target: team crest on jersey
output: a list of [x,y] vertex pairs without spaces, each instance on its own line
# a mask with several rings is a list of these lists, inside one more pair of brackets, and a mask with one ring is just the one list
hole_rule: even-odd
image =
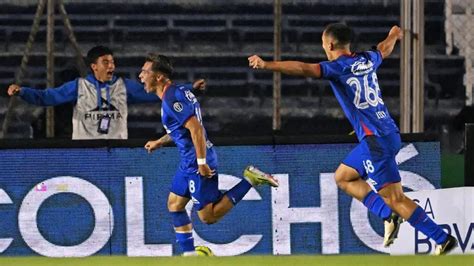
[[183,111],[183,105],[179,102],[175,102],[173,105],[173,109],[177,112],[179,112]]
[[363,61],[357,61],[353,64],[351,66],[351,72],[356,75],[364,75],[369,73],[373,71],[373,65],[374,65],[371,60],[365,61],[365,60]]

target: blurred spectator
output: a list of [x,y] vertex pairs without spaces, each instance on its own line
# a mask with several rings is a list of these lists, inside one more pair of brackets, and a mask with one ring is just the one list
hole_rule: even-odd
[[[114,75],[115,67],[113,53],[109,48],[102,46],[96,46],[88,51],[87,57],[92,73],[83,78],[77,78],[58,87],[39,90],[13,84],[9,86],[8,91],[9,96],[17,95],[30,104],[45,106],[54,106],[66,103],[74,103],[72,120],[73,130],[71,139],[128,139],[127,123],[128,111],[127,103],[143,103],[158,102],[159,98],[154,94],[147,94],[139,82]],[[204,80],[198,80],[193,85],[187,84],[190,88],[201,89],[205,86]]]

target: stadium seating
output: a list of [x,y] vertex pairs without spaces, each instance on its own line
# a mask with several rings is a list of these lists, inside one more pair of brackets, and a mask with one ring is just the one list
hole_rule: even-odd
[[[201,101],[210,109],[206,120],[219,119],[214,131],[221,134],[235,132],[239,127],[223,117],[223,111],[230,101],[248,105],[266,106],[271,103],[273,73],[249,70],[246,57],[256,52],[271,59],[273,48],[273,7],[269,4],[229,4],[224,6],[198,5],[184,5],[143,2],[131,4],[107,3],[93,4],[89,1],[82,3],[76,1],[66,6],[78,42],[84,52],[95,44],[104,44],[114,48],[118,74],[125,77],[137,78],[145,53],[155,51],[169,55],[174,59],[176,68],[175,80],[181,82],[204,78],[208,79],[208,89]],[[321,45],[321,34],[325,25],[331,22],[342,21],[355,28],[356,36],[355,49],[368,49],[384,38],[391,26],[399,22],[399,1],[368,1],[363,4],[338,1],[331,5],[324,1],[320,4],[310,1],[296,4],[287,3],[283,6],[282,29],[282,45],[283,59],[294,59],[308,61],[325,60]],[[429,91],[434,89],[427,85],[427,96],[451,98],[454,106],[463,101],[462,79],[462,57],[444,55],[443,16],[443,4],[438,1],[426,1],[426,53],[427,71],[432,81],[440,84],[443,91],[437,94]],[[300,108],[297,104],[286,114],[285,129],[313,133],[331,131],[304,126],[328,117],[342,121],[343,117],[335,102],[330,106],[324,106],[333,96],[327,82],[317,80],[283,76],[282,93],[284,100],[311,103]],[[5,88],[14,80],[30,30],[35,10],[35,6],[4,5],[0,12],[0,87]],[[70,48],[60,16],[55,20],[56,52],[56,83],[61,84],[74,76],[64,74],[74,72],[74,56]],[[45,86],[45,18],[43,18],[27,74],[21,84],[40,88]],[[383,67],[379,72],[379,78],[384,97],[397,104],[399,94],[399,62],[397,49],[394,56],[385,61]],[[133,106],[130,110],[131,137],[149,137],[142,128],[147,128],[154,132],[160,130],[158,126],[149,126],[159,119],[158,111],[146,111],[157,106]],[[258,117],[250,125],[264,121],[264,125],[271,124],[271,112],[248,109],[255,113],[245,117]],[[0,96],[6,97],[4,88]],[[306,119],[313,122],[300,123]]]

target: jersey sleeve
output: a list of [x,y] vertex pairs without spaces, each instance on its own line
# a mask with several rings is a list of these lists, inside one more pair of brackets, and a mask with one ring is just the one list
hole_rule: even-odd
[[367,53],[370,60],[374,65],[374,68],[377,69],[379,67],[383,60],[381,53],[379,50],[370,50],[365,53]]
[[340,66],[335,62],[325,61],[318,63],[320,64],[321,72],[321,78],[324,79],[332,79],[336,77],[340,74]]
[[21,87],[19,95],[22,99],[31,104],[43,106],[53,106],[58,105],[69,102],[76,101],[78,96],[77,83],[77,79],[68,82],[56,88],[48,88],[44,90],[40,90],[26,87]]
[[195,115],[194,104],[184,96],[182,91],[176,90],[174,97],[170,97],[170,99],[167,99],[162,103],[166,105],[169,112],[176,120],[180,125],[184,125],[189,118]]
[[193,84],[191,83],[184,83],[183,84],[179,84],[175,85],[178,87],[182,86],[186,88],[187,90],[192,91],[193,89]]

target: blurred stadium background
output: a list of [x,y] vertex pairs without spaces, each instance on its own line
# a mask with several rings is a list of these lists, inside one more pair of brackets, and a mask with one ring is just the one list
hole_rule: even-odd
[[[115,52],[118,75],[137,78],[145,53],[155,51],[172,56],[177,69],[176,80],[183,81],[205,78],[209,81],[208,90],[201,99],[208,131],[213,135],[231,136],[254,135],[267,135],[272,133],[272,73],[253,71],[247,67],[247,56],[257,53],[270,60],[273,54],[273,1],[265,0],[253,1],[241,0],[227,1],[205,0],[150,1],[144,0],[65,0],[64,4],[69,15],[77,41],[83,53],[96,44],[109,45]],[[460,150],[463,117],[458,115],[465,106],[466,84],[472,84],[472,67],[464,64],[472,64],[472,41],[468,43],[469,31],[466,23],[472,20],[472,0],[425,0],[425,132],[442,134],[444,147],[450,151]],[[320,38],[324,25],[331,22],[342,21],[353,27],[358,35],[353,50],[368,49],[383,39],[392,25],[400,23],[400,0],[349,1],[339,0],[283,0],[281,57],[316,62],[325,59]],[[282,119],[281,132],[285,134],[348,134],[351,130],[326,81],[282,76]],[[35,13],[37,0],[3,0],[0,15],[0,86],[2,87],[0,117],[2,122],[7,110],[6,89],[17,74]],[[44,109],[22,104],[13,108],[14,117],[4,138],[40,138],[45,136]],[[57,86],[78,76],[73,52],[60,16],[57,12],[55,26],[55,85]],[[379,72],[380,84],[389,109],[399,122],[400,111],[400,69],[399,44],[396,53],[386,61]],[[25,76],[22,85],[40,88],[46,87],[46,16],[43,16]],[[129,138],[145,138],[162,132],[158,107],[135,105],[130,108]],[[55,137],[69,138],[71,134],[71,105],[56,107]]]

